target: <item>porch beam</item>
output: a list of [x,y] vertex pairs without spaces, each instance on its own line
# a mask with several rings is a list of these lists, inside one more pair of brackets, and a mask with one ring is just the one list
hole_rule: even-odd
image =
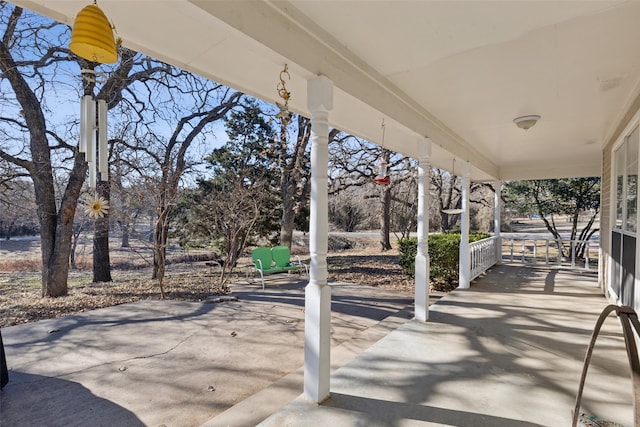
[[431,159],[431,139],[427,138],[421,138],[417,141],[418,163],[418,203],[417,226],[417,254],[415,260],[415,320],[428,321],[429,285],[430,280],[429,271],[428,238],[429,228],[430,161]]
[[320,403],[328,398],[330,391],[330,331],[331,309],[331,290],[327,283],[328,211],[328,141],[329,133],[328,118],[329,112],[333,107],[333,81],[321,75],[309,80],[307,86],[308,105],[311,115],[311,181],[310,222],[310,262],[309,283],[305,289],[305,334],[304,357],[304,395],[309,400]]
[[499,177],[499,168],[484,152],[468,142],[381,74],[345,47],[342,43],[287,1],[228,1],[188,0],[192,3],[218,19],[271,49],[309,72],[328,76],[339,89],[381,112],[419,135],[428,135],[447,151],[459,157],[473,159],[475,167],[494,177]]
[[463,211],[461,215],[461,237],[459,251],[459,288],[465,289],[470,287],[470,263],[469,234],[470,223],[469,208],[470,178],[470,162],[464,161],[462,169],[462,209]]

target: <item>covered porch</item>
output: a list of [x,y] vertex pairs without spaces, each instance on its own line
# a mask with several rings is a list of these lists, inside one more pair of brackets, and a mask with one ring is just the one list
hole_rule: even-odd
[[[513,425],[518,422],[545,425],[567,424],[583,353],[596,316],[607,300],[601,295],[609,289],[609,238],[601,246],[600,280],[571,273],[546,270],[538,276],[500,266],[470,290],[459,290],[430,309],[428,289],[428,171],[431,166],[446,168],[460,160],[467,193],[470,181],[500,181],[599,175],[603,177],[602,220],[605,237],[611,230],[613,180],[610,151],[640,106],[639,3],[622,1],[582,2],[425,2],[219,1],[177,0],[168,2],[104,2],[100,4],[117,27],[125,45],[266,100],[275,101],[277,77],[286,64],[291,74],[292,110],[312,118],[311,266],[305,304],[305,398],[322,404],[295,402],[290,409],[277,414],[266,425],[304,425],[311,414],[319,421],[314,424],[354,424],[405,425],[410,422],[477,426],[484,416],[486,425]],[[419,229],[414,320],[393,332],[330,379],[331,286],[327,283],[327,148],[330,125],[419,160]],[[13,2],[69,24],[86,1],[18,0]],[[618,386],[605,371],[601,380],[593,383],[603,394],[591,398],[590,409],[607,416],[629,396],[610,396],[599,387]],[[466,288],[471,278],[471,262],[468,245],[461,250],[461,282]],[[513,119],[535,115],[541,122],[529,131],[516,126]],[[614,368],[624,369],[625,355],[606,350]],[[504,278],[503,285],[480,290],[491,277]],[[630,157],[629,177],[637,177],[637,153]],[[635,247],[628,251],[629,265],[640,263]],[[387,141],[380,140],[380,121],[386,120]],[[635,270],[626,269],[625,276],[636,282]],[[637,198],[628,197],[629,206],[637,206]],[[463,222],[463,238],[468,231],[468,219]],[[640,296],[640,285],[629,295]]]
[[[585,350],[598,314],[606,304],[594,274],[547,268],[525,267],[507,264],[495,267],[488,275],[477,280],[470,289],[454,291],[431,306],[429,322],[409,321],[393,331],[333,374],[331,398],[319,405],[300,397],[264,421],[260,426],[306,426],[313,419],[313,425],[352,426],[406,426],[439,425],[462,426],[570,426]],[[621,328],[614,317],[607,320],[596,346],[585,388],[582,410],[633,426],[631,386]]]
[[[331,397],[319,405],[304,398],[302,355],[304,282],[289,279],[273,280],[264,292],[259,284],[233,286],[233,294],[240,300],[219,304],[148,301],[2,329],[11,369],[11,381],[0,396],[0,425],[42,424],[103,425],[116,422],[124,425],[209,426],[398,426],[429,425],[472,426],[569,426],[586,347],[597,315],[607,303],[598,287],[596,274],[509,263],[496,267],[473,283],[471,289],[457,290],[443,297],[432,296],[429,323],[414,320],[410,296],[357,284],[333,283],[331,370]],[[631,426],[631,386],[621,330],[615,318],[607,321],[595,350],[582,409]]]

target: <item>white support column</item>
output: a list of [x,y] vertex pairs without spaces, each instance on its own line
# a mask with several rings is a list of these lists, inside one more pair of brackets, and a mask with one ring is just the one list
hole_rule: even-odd
[[418,201],[417,224],[417,253],[415,261],[415,320],[428,321],[429,297],[429,283],[430,279],[429,272],[428,238],[429,228],[429,210],[430,176],[431,142],[430,138],[420,138],[417,143],[418,161]]
[[310,247],[310,280],[305,290],[305,337],[304,360],[304,394],[307,399],[319,403],[328,398],[330,390],[330,331],[331,309],[331,290],[327,283],[328,199],[328,138],[329,134],[328,113],[333,107],[333,82],[325,76],[319,76],[308,81],[308,105],[311,115],[311,162]]
[[501,199],[502,181],[494,181],[494,192],[495,190],[494,199],[494,236],[497,237],[496,244],[496,252],[497,264],[500,265],[502,264],[502,248],[501,229],[500,231],[501,223]]
[[470,220],[469,213],[470,174],[470,165],[468,161],[463,163],[462,174],[462,209],[463,211],[461,215],[461,238],[459,252],[459,288],[465,289],[470,287],[470,260],[469,237]]

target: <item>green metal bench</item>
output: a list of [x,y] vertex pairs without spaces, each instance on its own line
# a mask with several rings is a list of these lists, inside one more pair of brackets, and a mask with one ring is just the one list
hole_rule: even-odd
[[297,263],[292,263],[290,251],[287,246],[277,246],[272,248],[260,247],[253,249],[252,254],[252,259],[254,268],[260,274],[263,291],[265,289],[264,276],[268,274],[304,270],[308,276],[308,268],[306,264],[303,264],[297,255]]

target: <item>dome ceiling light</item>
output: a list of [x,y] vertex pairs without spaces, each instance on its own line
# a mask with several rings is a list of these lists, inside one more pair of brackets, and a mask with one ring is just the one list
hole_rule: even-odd
[[527,115],[525,116],[521,116],[514,119],[513,121],[516,125],[517,126],[522,129],[527,130],[535,125],[541,117],[540,115]]

